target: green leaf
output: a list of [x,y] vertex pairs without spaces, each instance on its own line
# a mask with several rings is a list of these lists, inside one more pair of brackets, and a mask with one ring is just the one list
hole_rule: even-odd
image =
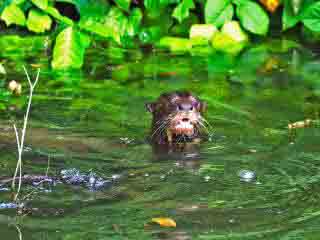
[[26,0],[12,0],[11,3],[12,4],[20,5],[24,3]]
[[50,30],[52,22],[51,18],[46,14],[37,10],[33,9],[31,9],[28,15],[27,24],[27,28],[31,31],[38,33],[41,33],[47,31],[45,30]]
[[128,21],[127,17],[124,15],[122,11],[115,7],[113,7],[109,12],[105,25],[109,32],[109,36],[113,38],[118,44],[121,44],[121,39],[125,33],[126,29],[127,29]]
[[131,0],[115,0],[116,4],[122,9],[126,11],[128,11],[130,6]]
[[52,7],[49,6],[46,10],[43,11],[47,13],[57,20],[62,22],[66,24],[71,26],[73,25],[73,21],[67,17],[62,16],[56,8]]
[[189,13],[190,9],[194,9],[195,7],[193,0],[183,0],[174,10],[172,16],[174,17],[181,23],[184,19],[189,17]]
[[304,14],[303,13],[302,20],[303,24],[312,31],[316,32],[320,32],[320,2],[318,1],[308,7]]
[[172,37],[165,37],[161,38],[157,45],[158,47],[163,48],[168,48],[173,52],[179,52],[183,53],[187,51],[191,50],[192,46],[192,42],[188,39],[184,38]]
[[44,10],[47,9],[48,5],[48,0],[31,0],[32,3],[39,8]]
[[294,15],[298,15],[300,11],[302,8],[303,4],[303,0],[289,0],[290,5]]
[[139,31],[141,21],[143,16],[141,10],[138,8],[134,8],[136,9],[133,9],[130,16],[129,17],[128,23],[127,27],[126,32],[129,36],[133,36],[137,34]]
[[267,14],[260,5],[254,2],[250,1],[242,1],[237,7],[237,16],[238,16],[243,27],[247,30],[255,34],[262,35],[266,35],[268,31],[269,25],[269,18]]
[[161,15],[160,9],[161,7],[160,0],[144,0],[144,5],[147,11],[146,11],[148,16],[153,17],[151,18],[155,18]]
[[26,19],[23,11],[17,5],[13,4],[11,4],[4,9],[0,17],[3,21],[4,20],[7,26],[14,24],[18,25],[23,26],[26,24]]
[[90,42],[90,38],[85,34],[78,31],[72,27],[68,27],[58,34],[53,51],[52,67],[56,69],[76,68],[80,68],[83,64],[84,60],[85,49],[89,46]]
[[225,22],[233,20],[232,19],[234,14],[234,10],[230,0],[207,0],[205,7],[205,22],[213,24],[217,27],[218,27],[222,26]]
[[284,31],[295,26],[300,20],[300,19],[299,15],[296,15],[293,10],[292,5],[292,0],[285,0],[284,3],[284,8],[282,16],[282,30]]

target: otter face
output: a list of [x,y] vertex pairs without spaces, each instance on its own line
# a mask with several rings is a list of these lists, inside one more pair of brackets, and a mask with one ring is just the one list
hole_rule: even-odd
[[147,110],[153,114],[152,133],[151,138],[157,142],[166,142],[191,140],[200,136],[201,129],[205,129],[205,121],[201,114],[206,111],[206,103],[203,102],[189,92],[179,91],[176,92],[166,93],[161,95],[156,102],[146,104]]

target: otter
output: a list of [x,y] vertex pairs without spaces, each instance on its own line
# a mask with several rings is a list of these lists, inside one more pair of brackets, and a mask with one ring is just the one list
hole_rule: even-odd
[[163,144],[168,144],[184,142],[199,142],[205,135],[206,126],[207,122],[202,115],[207,110],[207,104],[188,91],[176,91],[172,92],[164,93],[154,102],[150,103],[146,103],[147,110],[153,114],[150,139],[152,143]]

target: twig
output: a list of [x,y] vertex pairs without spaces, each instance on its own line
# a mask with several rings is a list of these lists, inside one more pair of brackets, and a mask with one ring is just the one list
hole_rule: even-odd
[[22,178],[22,155],[24,147],[25,134],[26,134],[28,120],[29,114],[31,107],[33,93],[35,86],[36,86],[39,79],[40,70],[39,68],[34,83],[32,83],[28,73],[25,67],[23,66],[24,71],[27,77],[27,78],[29,85],[29,98],[26,112],[24,116],[23,129],[22,127],[21,134],[21,138],[15,124],[13,126],[15,132],[17,144],[18,152],[18,160],[13,178],[12,185],[12,189],[15,190],[15,184],[18,173],[19,171],[19,177],[18,188],[16,193],[14,197],[14,201],[16,201],[18,197],[21,188]]

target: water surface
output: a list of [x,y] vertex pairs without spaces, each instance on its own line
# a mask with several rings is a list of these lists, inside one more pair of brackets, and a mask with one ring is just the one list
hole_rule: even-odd
[[[293,41],[267,41],[253,45],[239,56],[229,56],[218,53],[204,54],[200,51],[195,51],[191,54],[175,54],[161,51],[109,49],[97,42],[88,52],[83,70],[59,72],[50,70],[45,38],[16,38],[12,36],[0,39],[4,42],[15,40],[21,48],[0,48],[0,57],[4,60],[8,75],[1,80],[2,92],[10,80],[19,80],[23,85],[23,93],[21,97],[3,96],[1,104],[0,176],[12,176],[17,158],[12,122],[21,124],[27,101],[27,82],[22,70],[23,63],[35,74],[37,66],[41,65],[41,76],[33,101],[24,154],[24,174],[43,174],[47,171],[50,176],[57,176],[61,169],[75,168],[85,172],[91,170],[106,178],[120,174],[120,180],[110,187],[100,191],[90,191],[84,187],[61,184],[40,189],[24,184],[21,198],[26,197],[26,205],[39,210],[17,216],[15,209],[0,209],[0,231],[4,239],[235,239],[316,239],[320,237],[319,222],[320,151],[318,145],[320,135],[317,123],[319,119],[319,93],[320,60],[315,51],[305,48]],[[146,112],[144,104],[157,98],[162,92],[187,88],[209,103],[206,118],[211,125],[209,141],[181,153],[155,152],[145,139],[149,131],[151,116]],[[162,228],[149,222],[155,217],[170,217],[176,221],[177,228]],[[288,124],[312,118],[314,126],[288,131]],[[252,171],[257,177],[244,182],[239,175],[240,170]],[[11,192],[3,190],[0,194],[0,202],[11,202]]]

